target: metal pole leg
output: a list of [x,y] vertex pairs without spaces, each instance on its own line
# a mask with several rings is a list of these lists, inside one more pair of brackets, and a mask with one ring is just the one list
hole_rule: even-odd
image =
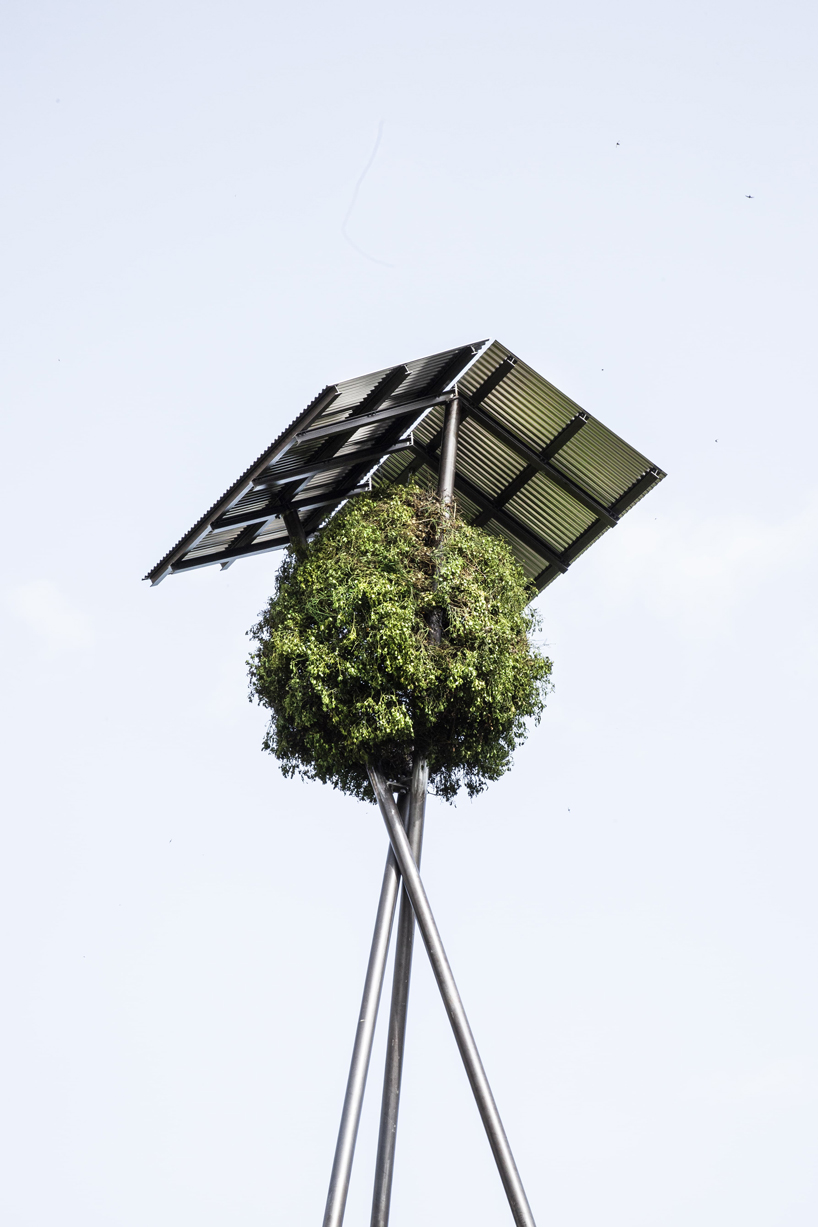
[[323,1223],[323,1227],[342,1227],[372,1046],[400,879],[394,853],[390,847],[386,863],[349,1073]]
[[369,774],[390,838],[430,961],[483,1122],[517,1227],[535,1227],[535,1222],[469,1024],[398,809],[381,773],[370,765]]
[[[399,915],[380,1122],[371,1219],[371,1227],[387,1227],[389,1218],[402,1073],[414,935],[415,919],[410,900],[405,890],[401,890],[401,898]],[[428,762],[419,759],[413,770],[406,827],[409,841],[415,861],[420,862],[428,776]]]

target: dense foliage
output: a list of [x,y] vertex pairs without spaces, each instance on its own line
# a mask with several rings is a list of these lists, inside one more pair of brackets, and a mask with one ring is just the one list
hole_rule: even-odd
[[[264,747],[278,757],[285,774],[320,779],[356,796],[373,799],[365,765],[369,758],[391,779],[407,776],[415,754],[427,755],[434,791],[450,800],[462,784],[472,796],[509,769],[512,750],[525,738],[527,717],[539,720],[549,685],[551,662],[529,642],[538,620],[527,607],[533,592],[504,542],[444,511],[437,497],[415,486],[392,486],[349,502],[318,534],[301,558],[290,550],[279,572],[276,593],[249,633],[256,645],[249,659],[251,695],[272,711]],[[430,626],[436,616],[442,629],[439,644]]]

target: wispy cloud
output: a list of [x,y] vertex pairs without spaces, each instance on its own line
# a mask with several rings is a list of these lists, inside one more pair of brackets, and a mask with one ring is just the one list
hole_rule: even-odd
[[348,232],[348,225],[356,204],[361,186],[376,158],[382,138],[384,123],[381,119],[375,143],[370,157],[356,183],[348,209],[341,226],[342,235],[354,250],[372,262],[387,267],[395,267],[392,264],[371,255],[358,245],[351,237]]

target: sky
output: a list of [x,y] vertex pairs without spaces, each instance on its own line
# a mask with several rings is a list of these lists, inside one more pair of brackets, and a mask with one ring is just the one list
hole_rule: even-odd
[[[429,802],[423,876],[537,1222],[565,1227],[813,1227],[818,1211],[815,726],[817,509],[815,395],[816,9],[802,2],[534,3],[297,4],[6,0],[0,20],[3,482],[12,516],[0,589],[3,807],[0,877],[0,1218],[11,1227],[165,1227],[320,1223],[387,844],[378,812],[320,785],[285,780],[261,748],[266,716],[247,700],[246,631],[273,589],[278,555],[172,577],[153,589],[140,578],[325,384],[491,335],[668,472],[668,478],[538,599],[556,690],[509,774],[476,801]],[[512,1221],[421,944],[416,946],[391,1227]],[[368,1224],[385,1033],[378,1029],[346,1222]]]

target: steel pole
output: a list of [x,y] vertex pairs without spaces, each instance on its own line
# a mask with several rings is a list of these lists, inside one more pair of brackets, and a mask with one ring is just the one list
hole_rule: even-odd
[[281,513],[292,547],[299,556],[303,556],[308,550],[308,541],[305,529],[298,510],[291,508],[287,508]]
[[[398,925],[379,1132],[371,1218],[371,1227],[388,1227],[404,1054],[407,1012],[414,938],[415,916],[406,890],[402,888]],[[428,763],[420,758],[414,766],[409,797],[409,807],[406,827],[409,842],[415,861],[420,863],[428,776]]]
[[[413,951],[415,916],[405,887],[401,892],[385,1069],[370,1227],[387,1227],[389,1219],[404,1052],[407,1013]],[[448,520],[454,493],[454,482],[461,409],[456,390],[445,408],[437,492],[444,506],[444,516]],[[428,760],[419,757],[414,764],[407,829],[410,846],[416,863],[420,862],[429,771]],[[442,634],[442,612],[435,609],[429,621],[431,640],[439,644]]]
[[445,505],[450,504],[453,498],[458,436],[461,414],[460,400],[456,393],[446,406],[441,447],[441,457],[438,476],[438,494]]
[[403,879],[404,886],[409,896],[430,961],[477,1104],[510,1206],[517,1227],[536,1227],[535,1223],[465,1011],[399,812],[382,774],[370,764],[368,771]]
[[400,879],[394,852],[390,846],[386,863],[350,1067],[322,1227],[342,1227],[366,1082]]

